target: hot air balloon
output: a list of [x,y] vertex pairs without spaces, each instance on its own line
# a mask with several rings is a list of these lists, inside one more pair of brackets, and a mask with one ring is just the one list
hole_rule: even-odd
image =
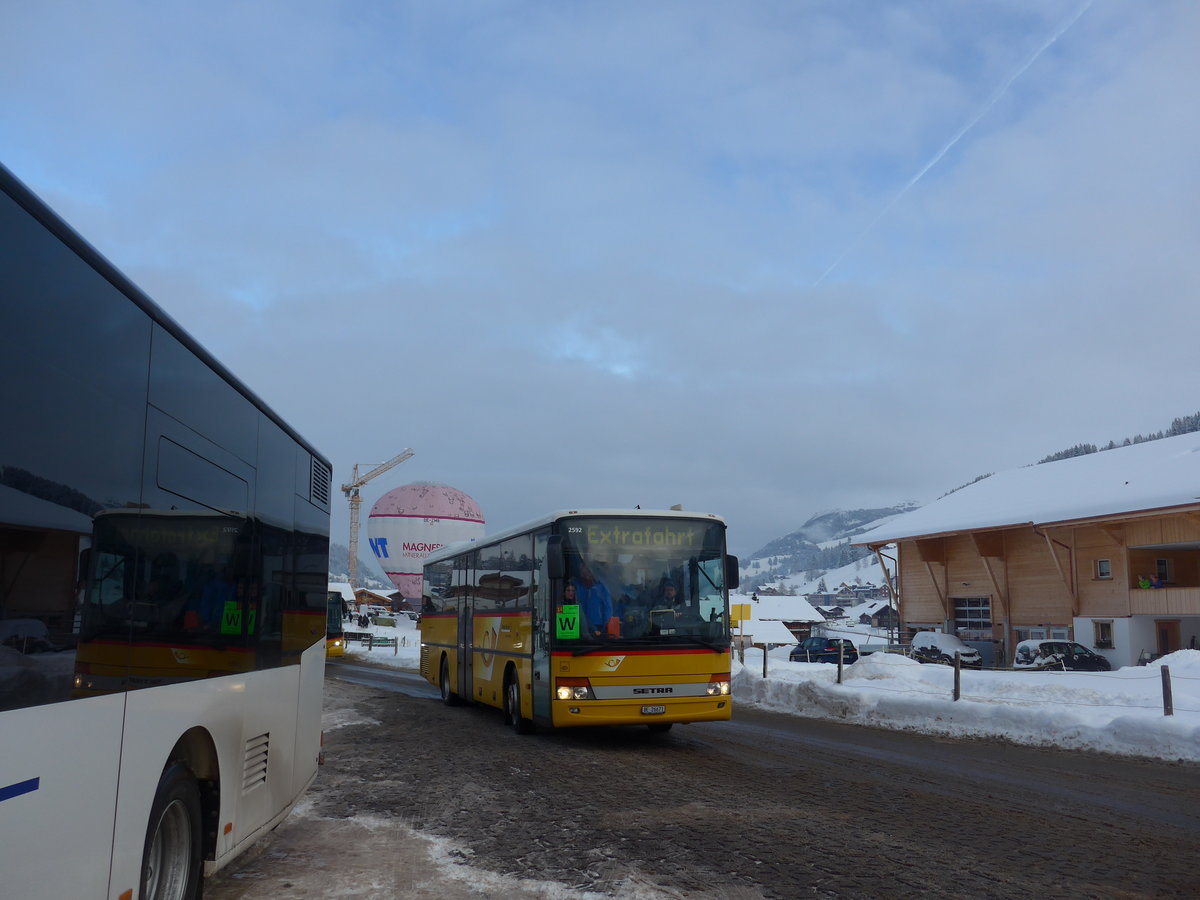
[[485,522],[478,504],[466,493],[444,484],[418,481],[395,489],[382,496],[373,506],[368,518],[368,536],[371,549],[385,573],[405,599],[415,600],[421,597],[422,569],[424,558],[447,544],[484,537]]

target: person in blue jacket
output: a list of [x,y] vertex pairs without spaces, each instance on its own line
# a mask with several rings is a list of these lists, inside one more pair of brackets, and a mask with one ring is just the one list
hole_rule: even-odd
[[576,590],[576,596],[587,625],[589,635],[595,637],[604,636],[608,623],[613,614],[612,598],[609,590],[595,575],[587,562],[581,560],[577,576],[572,581]]

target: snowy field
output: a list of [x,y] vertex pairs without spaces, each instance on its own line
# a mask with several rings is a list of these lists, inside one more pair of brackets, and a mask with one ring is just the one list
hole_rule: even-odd
[[[1200,762],[1200,650],[1180,650],[1143,667],[1129,667],[1106,673],[967,670],[961,672],[961,700],[953,701],[953,670],[947,666],[921,664],[899,655],[874,653],[844,668],[842,685],[837,684],[837,666],[829,664],[789,662],[787,646],[770,651],[764,679],[762,651],[748,650],[744,665],[734,660],[733,685],[736,702],[782,713],[939,735],[1004,739],[1023,744],[1090,750],[1139,757]],[[396,627],[368,626],[380,636],[398,637],[397,648],[364,649],[352,644],[346,658],[415,670],[419,664],[419,632],[412,621],[400,616]],[[1169,669],[1174,715],[1163,715],[1163,666]]]

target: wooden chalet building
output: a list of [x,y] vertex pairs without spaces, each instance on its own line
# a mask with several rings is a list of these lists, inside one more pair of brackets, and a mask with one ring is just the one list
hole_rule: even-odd
[[[997,665],[1011,665],[1016,642],[1035,637],[1074,639],[1108,658],[1115,669],[1200,643],[1200,432],[1113,449],[993,475],[883,525],[855,540],[876,552],[890,578],[887,562],[894,561],[899,614],[904,633],[927,628],[955,633],[964,641],[991,644]],[[1162,578],[1161,589],[1139,587],[1139,576]]]
[[851,614],[857,617],[857,621],[861,624],[877,628],[894,629],[898,627],[899,619],[897,612],[888,600],[877,600],[869,603],[861,604],[851,609]]

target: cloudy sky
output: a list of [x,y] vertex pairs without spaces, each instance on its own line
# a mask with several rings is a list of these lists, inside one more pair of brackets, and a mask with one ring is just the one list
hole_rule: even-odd
[[[406,481],[443,481],[472,494],[496,529],[566,506],[683,506],[726,516],[734,550],[746,554],[823,510],[930,500],[982,473],[1018,467],[1069,446],[1152,431],[1199,409],[1200,102],[1200,5],[1190,0],[997,0],[662,2],[86,2],[10,3],[0,35],[0,159],[333,460],[337,482],[410,446],[417,455],[364,490],[365,504]],[[347,516],[339,494],[333,536],[344,544]]]

